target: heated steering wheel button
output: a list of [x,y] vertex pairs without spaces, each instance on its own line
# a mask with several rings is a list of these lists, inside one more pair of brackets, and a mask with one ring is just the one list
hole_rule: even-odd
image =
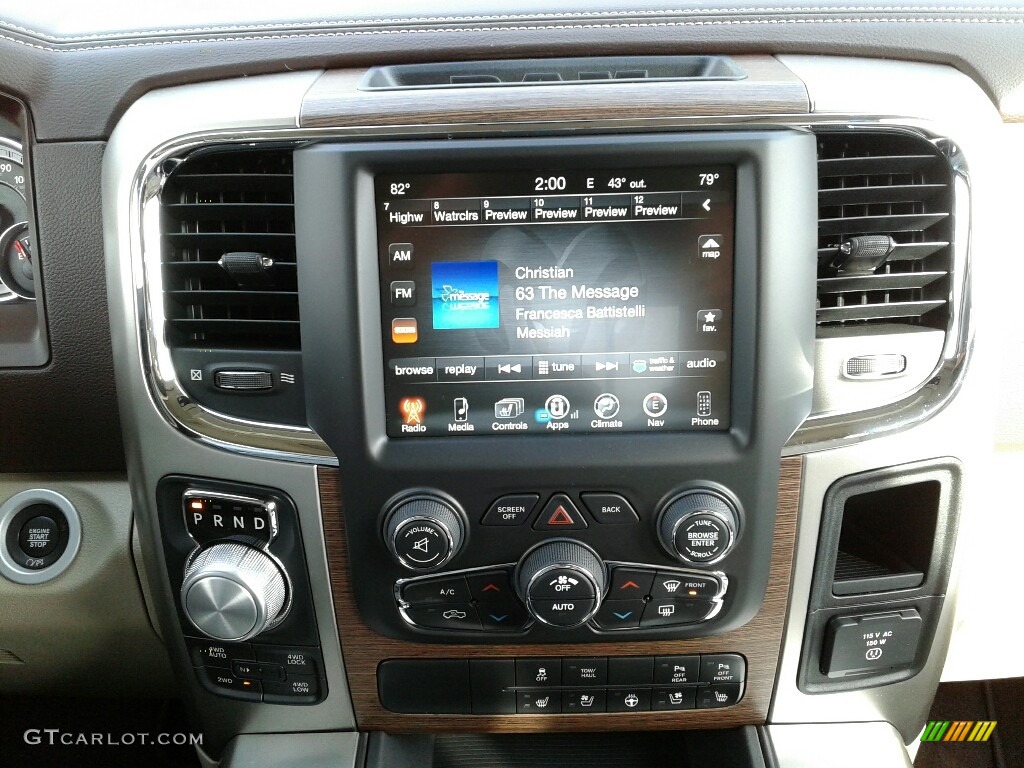
[[41,515],[31,519],[24,524],[19,532],[18,543],[22,552],[30,558],[39,559],[46,557],[57,548],[59,540],[59,529],[58,524],[53,518]]
[[558,600],[563,599],[572,600],[595,597],[594,585],[590,579],[585,577],[576,570],[568,568],[558,568],[547,571],[538,577],[532,584],[529,593],[532,600]]

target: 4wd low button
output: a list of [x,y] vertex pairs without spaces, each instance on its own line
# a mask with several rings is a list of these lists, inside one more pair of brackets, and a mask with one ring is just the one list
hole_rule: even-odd
[[58,523],[52,518],[45,516],[38,516],[31,519],[24,524],[19,532],[18,543],[22,552],[30,558],[37,559],[43,558],[55,550],[59,542],[59,532]]

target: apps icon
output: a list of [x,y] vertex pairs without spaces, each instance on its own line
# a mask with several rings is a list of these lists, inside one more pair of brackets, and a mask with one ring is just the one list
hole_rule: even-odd
[[570,407],[570,402],[565,396],[557,394],[549,397],[545,403],[545,409],[550,415],[551,419],[556,420],[560,420],[569,415]]

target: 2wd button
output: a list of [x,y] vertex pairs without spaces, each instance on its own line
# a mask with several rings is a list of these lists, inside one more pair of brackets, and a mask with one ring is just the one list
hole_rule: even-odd
[[583,576],[575,569],[565,568],[556,568],[539,575],[530,587],[529,593],[531,600],[560,599],[575,600],[581,598],[595,598],[594,584],[590,579]]
[[596,606],[596,598],[548,600],[531,600],[531,607],[534,614],[541,620],[550,625],[560,627],[573,627],[583,622],[594,610]]

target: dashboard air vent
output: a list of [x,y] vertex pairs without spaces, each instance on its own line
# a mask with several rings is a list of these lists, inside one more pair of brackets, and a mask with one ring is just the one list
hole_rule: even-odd
[[878,323],[897,323],[944,329],[947,324],[953,254],[952,172],[948,162],[931,142],[910,134],[878,132],[837,132],[818,134],[818,296],[817,323],[819,327],[853,327]]
[[179,164],[171,173],[162,192],[162,262],[168,341],[173,348],[299,350],[299,317],[296,272],[291,149],[219,149],[196,153]]

